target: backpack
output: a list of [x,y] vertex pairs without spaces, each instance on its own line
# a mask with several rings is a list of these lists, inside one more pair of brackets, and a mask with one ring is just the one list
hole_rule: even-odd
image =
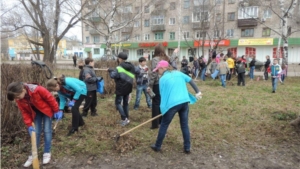
[[95,90],[101,94],[104,94],[104,80],[101,76],[101,79],[97,80],[96,85],[97,83],[97,90]]

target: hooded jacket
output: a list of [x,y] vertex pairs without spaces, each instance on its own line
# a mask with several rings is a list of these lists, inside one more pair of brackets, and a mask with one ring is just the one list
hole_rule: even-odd
[[129,94],[132,92],[133,84],[133,80],[136,73],[137,75],[138,70],[129,62],[122,62],[118,67],[117,65],[116,69],[111,69],[110,67],[109,71],[108,69],[110,77],[115,80],[116,85],[116,89],[115,94],[117,95],[124,96]]
[[[88,65],[85,65],[83,68],[83,73],[81,75],[84,82],[86,83],[87,91],[93,91],[97,90],[97,86],[96,81],[97,83],[97,78],[94,70],[92,69],[94,68]],[[88,74],[92,77],[86,78],[86,75],[88,75]]]

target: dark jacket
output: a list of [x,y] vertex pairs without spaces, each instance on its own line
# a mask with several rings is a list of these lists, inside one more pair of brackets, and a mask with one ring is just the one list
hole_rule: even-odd
[[[96,81],[97,83],[97,78],[94,70],[92,69],[94,68],[88,65],[85,65],[83,68],[82,78],[85,83],[86,83],[87,91],[92,91],[97,90],[97,86]],[[92,76],[88,78],[85,77],[88,75]]]
[[136,66],[135,70],[137,71],[135,73],[136,77],[136,81],[137,85],[143,85],[148,84],[148,77],[149,79],[148,74],[148,67],[146,66],[145,65],[144,69],[139,66]]
[[123,96],[128,95],[132,92],[134,75],[139,71],[129,62],[123,62],[115,69],[110,68],[108,71],[111,78],[115,80],[116,85],[116,89],[115,94],[118,95]]
[[255,66],[255,64],[256,60],[254,59],[252,59],[249,65],[250,67]]
[[188,65],[188,60],[187,59],[183,59],[181,62],[181,66],[184,67],[186,65]]
[[267,60],[264,65],[265,69],[267,69],[270,65],[270,59],[267,59]]
[[187,65],[181,67],[181,72],[189,76],[189,70]]
[[237,73],[244,73],[245,71],[245,65],[242,61],[238,61],[236,65],[236,69]]
[[198,60],[194,60],[193,63],[194,68],[199,69],[200,68],[199,63],[199,61]]

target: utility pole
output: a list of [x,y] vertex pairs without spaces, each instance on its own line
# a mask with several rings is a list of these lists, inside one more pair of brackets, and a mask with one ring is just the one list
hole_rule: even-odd
[[[179,0],[179,13],[178,26],[179,24],[178,29],[178,33],[179,31],[178,36],[178,45],[179,53],[179,57],[181,57],[180,54],[181,52],[180,47],[181,35],[181,31],[180,27],[181,27],[180,21],[181,17],[181,0]],[[182,59],[180,58],[179,58],[180,60]]]

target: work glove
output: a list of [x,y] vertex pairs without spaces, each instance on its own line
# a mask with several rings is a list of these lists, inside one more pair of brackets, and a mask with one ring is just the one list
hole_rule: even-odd
[[202,98],[202,93],[201,92],[197,92],[199,93],[195,94],[195,96],[198,100]]
[[73,107],[75,104],[75,100],[73,100],[68,103],[68,107]]
[[32,127],[34,126],[30,126],[29,128],[28,126],[28,131],[31,137],[32,132],[36,130]]
[[97,81],[102,81],[104,79],[101,77],[97,77]]
[[63,113],[60,109],[58,112],[54,113],[54,118],[58,120],[61,120],[63,116]]

